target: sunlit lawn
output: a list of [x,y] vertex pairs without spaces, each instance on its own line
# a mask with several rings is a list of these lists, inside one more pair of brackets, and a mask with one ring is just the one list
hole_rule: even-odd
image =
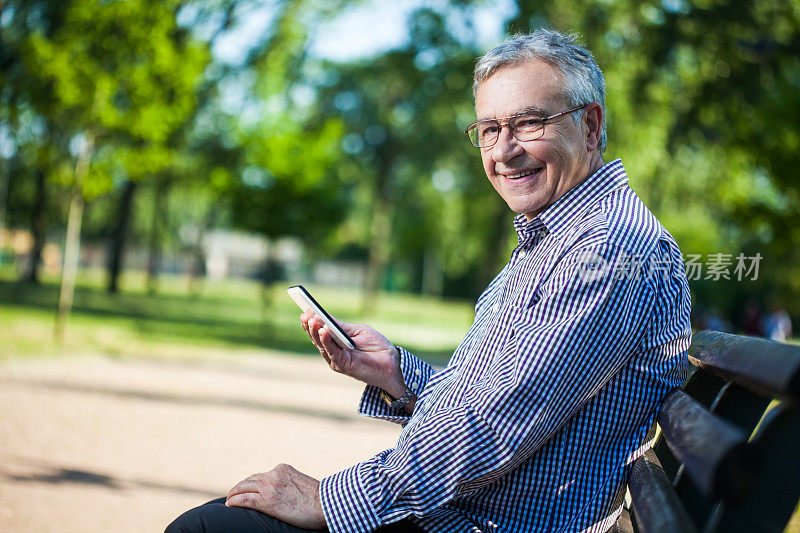
[[[190,294],[188,279],[176,276],[163,276],[157,295],[146,294],[143,275],[134,273],[124,276],[121,293],[112,295],[105,292],[103,272],[82,272],[64,344],[57,346],[53,336],[55,312],[58,292],[57,280],[46,277],[41,286],[19,284],[12,269],[7,266],[0,270],[0,358],[50,356],[91,353],[131,357],[192,357],[211,354],[221,357],[239,350],[262,350],[265,355],[271,350],[317,356],[298,324],[299,310],[285,293],[286,283],[274,284],[265,295],[257,282],[243,280],[205,281],[197,295]],[[361,294],[358,290],[308,286],[318,300],[332,313],[347,321],[365,321],[379,329],[397,344],[405,346],[433,363],[442,364],[462,338],[473,317],[472,303],[465,301],[444,301],[412,295],[382,294],[369,318],[360,316]],[[800,533],[800,507],[785,531]]]
[[[56,345],[53,334],[58,288],[57,279],[46,277],[41,285],[19,284],[12,269],[6,265],[0,272],[0,358],[87,352],[124,356],[192,356],[193,351],[208,353],[214,350],[261,349],[315,355],[313,348],[298,324],[300,311],[284,291],[288,283],[276,283],[265,293],[259,283],[247,280],[203,281],[199,293],[191,294],[187,278],[175,276],[162,277],[157,295],[147,294],[143,275],[135,273],[124,275],[118,295],[105,292],[103,272],[81,272],[74,306],[63,346]],[[361,294],[359,290],[309,286],[310,290],[331,313],[346,321],[366,322],[377,328],[393,341],[436,363],[444,361],[462,338],[473,317],[472,303],[464,301],[449,302],[412,295],[381,294],[372,313],[366,317],[361,314]]]

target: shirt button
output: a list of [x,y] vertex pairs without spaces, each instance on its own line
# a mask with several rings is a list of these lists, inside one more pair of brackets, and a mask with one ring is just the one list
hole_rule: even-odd
[[418,384],[417,382],[413,382],[411,386],[412,391],[413,390],[416,390],[418,388]]
[[519,258],[523,259],[525,258],[527,254],[525,250],[523,250],[519,252]]
[[497,303],[495,303],[492,307],[493,312],[498,312],[500,308],[500,306],[499,302]]
[[418,369],[415,369],[414,373],[416,374],[414,375],[420,376],[421,374],[421,370],[417,368]]

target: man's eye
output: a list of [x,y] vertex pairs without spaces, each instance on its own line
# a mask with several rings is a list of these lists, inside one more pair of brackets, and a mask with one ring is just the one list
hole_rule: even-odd
[[498,124],[483,124],[478,127],[479,137],[483,138],[496,135],[498,131]]
[[537,117],[520,117],[516,122],[515,127],[516,129],[527,130],[535,130],[541,127],[542,123],[541,119]]

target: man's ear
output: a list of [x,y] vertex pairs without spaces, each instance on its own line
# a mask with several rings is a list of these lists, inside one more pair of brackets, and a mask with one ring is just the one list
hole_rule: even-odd
[[583,120],[587,127],[585,131],[586,148],[590,152],[597,150],[599,146],[601,132],[601,128],[604,119],[603,108],[596,102],[592,102],[583,110]]

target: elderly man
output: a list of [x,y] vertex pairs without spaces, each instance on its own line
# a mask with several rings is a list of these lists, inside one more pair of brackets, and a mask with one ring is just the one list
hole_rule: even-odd
[[620,495],[631,461],[646,449],[645,439],[663,397],[686,379],[690,299],[678,246],[630,188],[621,160],[603,163],[606,138],[603,76],[591,54],[567,35],[542,29],[508,40],[478,60],[473,87],[478,120],[466,130],[470,141],[479,150],[488,179],[517,216],[513,222],[520,241],[505,266],[477,301],[475,321],[445,368],[438,372],[366,325],[342,324],[358,348],[341,350],[317,316],[302,314],[301,324],[332,369],[367,383],[358,412],[404,425],[396,446],[319,482],[285,465],[242,481],[226,497],[188,512],[172,525],[175,531],[279,531],[328,530],[335,532],[401,531],[458,532],[606,532],[620,512]]

